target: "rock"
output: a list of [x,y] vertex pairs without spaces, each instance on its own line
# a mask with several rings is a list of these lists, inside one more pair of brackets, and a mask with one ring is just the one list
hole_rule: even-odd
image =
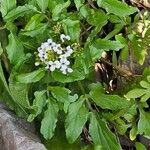
[[25,121],[25,120],[18,117],[12,112],[8,110],[6,110],[6,107],[2,104],[0,102],[0,150],[46,150],[46,149],[43,144],[41,144],[40,140],[36,134],[35,129],[33,123],[29,123]]

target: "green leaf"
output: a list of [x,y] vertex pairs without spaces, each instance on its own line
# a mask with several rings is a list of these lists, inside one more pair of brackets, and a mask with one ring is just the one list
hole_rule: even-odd
[[106,11],[109,13],[112,13],[118,16],[122,17],[129,16],[129,15],[134,13],[138,10],[136,8],[129,6],[124,2],[124,3],[117,0],[97,0],[97,2],[98,6],[103,8],[107,10]]
[[77,9],[78,11],[83,4],[84,4],[85,0],[74,0],[75,5]]
[[36,0],[36,2],[42,11],[42,12],[46,13],[45,12],[48,6],[49,2],[49,0]]
[[104,109],[117,110],[125,108],[127,108],[132,104],[124,98],[120,97],[117,95],[107,95],[101,92],[101,89],[98,88],[97,90],[97,87],[94,87],[90,92],[91,97],[94,102],[99,106]]
[[20,34],[33,37],[37,36],[39,34],[43,34],[43,33],[46,29],[47,28],[47,24],[45,23],[40,23],[43,21],[44,17],[42,14],[37,14],[33,16],[32,16],[30,20],[27,24],[23,30],[21,30]]
[[143,80],[144,81],[140,81],[140,84],[143,88],[150,89],[150,83],[147,82]]
[[24,51],[24,50],[23,46],[21,42],[18,38],[17,36],[12,33],[10,33],[8,37],[9,39],[9,43],[6,48],[9,60],[10,60],[10,63],[14,65],[18,63],[17,62],[25,56]]
[[64,19],[62,22],[62,26],[66,34],[70,36],[72,41],[76,41],[79,42],[80,34],[81,31],[80,26],[80,21],[78,20],[74,20],[70,18],[66,18],[68,19]]
[[24,16],[26,14],[28,14],[32,12],[37,12],[37,8],[31,5],[26,4],[22,6],[19,6],[16,8],[8,12],[8,13],[4,18],[4,20],[8,22],[9,21],[13,21],[19,17]]
[[43,23],[38,24],[33,30],[22,30],[21,33],[22,35],[31,36],[29,37],[34,37],[40,34],[43,34],[47,27],[47,24]]
[[89,132],[95,145],[100,145],[101,147],[101,149],[108,150],[121,150],[121,147],[116,138],[114,134],[110,131],[105,122],[101,119],[97,118],[95,114],[93,113],[91,113],[90,118]]
[[145,110],[140,109],[140,118],[138,122],[138,132],[139,134],[143,134],[149,136],[150,136],[150,113],[148,112],[143,111]]
[[76,94],[73,96],[70,95],[71,91],[69,89],[62,87],[58,87],[60,86],[56,87],[58,86],[54,87],[48,87],[48,88],[51,92],[52,96],[59,101],[63,103],[66,101],[70,102],[74,102],[78,97],[78,95]]
[[120,41],[115,41],[103,39],[98,39],[94,41],[93,42],[92,46],[96,47],[97,49],[108,50],[116,50],[117,51],[123,48],[124,46],[125,45],[119,42]]
[[135,143],[136,150],[147,150],[147,149],[142,143],[138,142]]
[[15,102],[19,104],[20,105],[25,108],[29,108],[30,106],[28,96],[28,86],[25,84],[19,83],[15,81],[9,83],[9,87],[11,95]]
[[108,17],[104,12],[99,10],[97,12],[96,10],[94,11],[95,10],[91,11],[91,15],[87,18],[87,22],[92,25],[95,26],[101,25],[102,23],[102,25],[107,23]]
[[35,111],[33,113],[29,115],[28,120],[30,122],[32,122],[36,116],[38,116],[42,111],[42,110],[46,103],[46,95],[45,94],[46,90],[42,90],[44,91],[37,91],[34,93],[35,99],[33,101],[33,105],[30,107]]
[[49,105],[46,107],[48,107],[44,114],[44,118],[42,119],[40,132],[41,132],[45,139],[51,139],[53,137],[56,126],[58,114],[59,109],[58,108],[57,103],[53,102],[52,98],[51,100],[50,98],[49,101],[47,105]]
[[73,69],[73,72],[66,75],[62,74],[61,72],[57,71],[52,72],[52,77],[57,81],[63,83],[68,83],[80,80],[83,80],[85,77],[83,73],[83,69],[82,71],[77,69]]
[[88,116],[88,112],[83,103],[84,103],[84,98],[82,97],[80,97],[79,100],[71,104],[70,104],[68,112],[65,123],[66,132],[66,136],[69,142],[69,143],[73,143],[78,138],[81,133],[84,126],[87,120]]
[[126,94],[126,96],[128,99],[141,97],[141,96],[145,94],[147,90],[145,89],[141,89],[138,88],[134,89],[130,91]]
[[1,0],[0,3],[0,10],[2,14],[2,17],[5,17],[8,12],[16,7],[16,0]]
[[34,14],[36,15],[32,16],[28,23],[26,25],[24,29],[26,31],[34,30],[35,29],[37,25],[41,23],[42,20],[43,22],[44,16],[41,14]]
[[[120,32],[120,31],[123,27],[123,25],[121,24],[115,24],[114,30],[113,30],[108,34],[107,35],[105,38],[107,40],[111,39],[113,37]],[[119,42],[120,42],[120,41],[119,40]],[[122,42],[122,44],[123,44],[123,43]]]
[[59,19],[59,15],[64,11],[66,11],[66,8],[71,4],[70,0],[69,0],[66,2],[60,3],[55,6],[55,7],[52,11],[52,17],[54,21],[57,21]]
[[43,78],[45,74],[45,71],[43,69],[39,69],[37,70],[29,73],[19,74],[20,75],[16,76],[16,80],[21,83],[32,83],[37,82]]

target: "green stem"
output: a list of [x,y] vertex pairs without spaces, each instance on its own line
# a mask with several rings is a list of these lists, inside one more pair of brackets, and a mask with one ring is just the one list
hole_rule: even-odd
[[[85,89],[84,88],[81,82],[82,81],[78,81],[78,85],[81,90],[82,94],[85,95],[86,95]],[[86,104],[89,109],[89,110],[93,111],[93,109],[89,100],[88,99],[87,97],[86,100]]]

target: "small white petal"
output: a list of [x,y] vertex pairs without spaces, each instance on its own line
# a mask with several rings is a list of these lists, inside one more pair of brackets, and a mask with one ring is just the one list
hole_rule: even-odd
[[61,34],[60,37],[61,41],[64,42],[65,35],[63,34]]
[[71,63],[67,60],[65,63],[65,65],[69,65]]
[[59,61],[57,60],[53,63],[55,63],[55,67],[58,68],[60,68],[61,65]]
[[64,37],[68,40],[70,40],[70,36],[68,35],[67,35]]
[[47,41],[50,45],[53,41],[52,39],[48,39]]
[[53,47],[54,52],[57,52],[58,50],[58,48],[57,47]]
[[62,54],[62,50],[57,50],[57,54],[60,54],[58,55]]
[[39,62],[35,62],[35,66],[39,66],[40,63]]
[[51,71],[53,72],[55,69],[55,65],[51,65],[50,70]]
[[49,65],[53,65],[55,63],[53,61],[49,61],[48,64]]
[[66,71],[67,67],[66,65],[61,65],[60,71],[61,70],[62,71]]
[[67,69],[68,73],[72,73],[74,71],[70,68]]

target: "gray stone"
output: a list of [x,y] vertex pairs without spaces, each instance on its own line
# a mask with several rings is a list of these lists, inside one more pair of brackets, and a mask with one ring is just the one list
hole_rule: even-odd
[[40,140],[37,135],[35,131],[35,127],[34,127],[33,123],[29,123],[13,114],[13,112],[6,110],[5,106],[2,104],[0,104],[0,150],[46,150],[46,149],[43,144],[41,144]]

